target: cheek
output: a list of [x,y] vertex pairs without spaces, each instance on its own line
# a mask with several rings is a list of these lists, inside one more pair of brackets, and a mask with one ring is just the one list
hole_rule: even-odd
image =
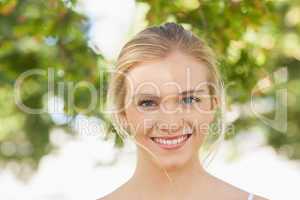
[[[202,136],[208,133],[208,130],[209,126],[213,120],[213,114],[207,114],[195,112],[196,113],[189,114],[187,119],[186,117],[186,121],[188,121],[193,128],[196,134]],[[201,138],[203,137],[198,137]]]
[[135,135],[137,138],[137,139],[143,136],[147,135],[147,134],[153,125],[153,120],[152,120],[143,113],[134,108],[129,108],[126,112],[127,120],[129,124],[131,133]]

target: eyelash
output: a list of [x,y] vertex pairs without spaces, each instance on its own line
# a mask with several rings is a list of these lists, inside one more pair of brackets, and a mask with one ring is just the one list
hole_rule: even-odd
[[146,107],[142,105],[147,102],[152,102],[150,101],[155,102],[152,100],[143,100],[139,102],[138,105],[138,106],[142,107]]
[[[144,100],[141,100],[138,104],[138,106],[144,107],[143,104],[145,103],[154,102],[154,100],[148,99]],[[183,97],[183,99],[186,98],[192,98],[195,102],[199,102],[202,100],[198,97],[193,96],[189,96],[187,97]]]
[[[190,96],[187,98],[191,97],[194,101],[195,99],[195,102],[200,102],[202,100],[198,97],[192,96]],[[184,98],[186,98],[185,96]]]

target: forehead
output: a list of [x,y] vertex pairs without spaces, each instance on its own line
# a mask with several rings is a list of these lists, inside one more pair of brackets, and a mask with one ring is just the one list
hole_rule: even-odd
[[142,93],[159,94],[163,96],[180,93],[180,92],[193,89],[207,89],[207,84],[208,70],[205,64],[200,62],[189,56],[183,54],[179,52],[175,52],[164,58],[149,62],[145,62],[140,64],[136,66],[127,73],[127,78],[126,83],[128,92],[132,95]]

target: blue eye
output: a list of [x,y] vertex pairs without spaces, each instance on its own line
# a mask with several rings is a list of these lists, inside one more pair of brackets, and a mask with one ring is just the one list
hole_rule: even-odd
[[190,104],[193,103],[193,99],[195,102],[200,102],[201,100],[202,99],[192,96],[188,96],[190,97],[184,97],[182,101],[186,104]]
[[156,103],[152,100],[143,100],[139,102],[138,105],[144,107],[156,106]]

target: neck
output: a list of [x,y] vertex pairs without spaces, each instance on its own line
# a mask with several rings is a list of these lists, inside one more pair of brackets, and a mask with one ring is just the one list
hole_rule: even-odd
[[142,192],[151,195],[156,194],[160,195],[165,194],[168,196],[176,195],[177,197],[193,191],[190,191],[196,187],[193,186],[197,185],[200,186],[204,179],[208,177],[208,173],[204,170],[197,155],[196,155],[187,163],[183,166],[179,167],[174,167],[171,169],[164,169],[150,159],[146,156],[139,152],[137,164],[134,174],[132,179],[140,189],[138,189]]

